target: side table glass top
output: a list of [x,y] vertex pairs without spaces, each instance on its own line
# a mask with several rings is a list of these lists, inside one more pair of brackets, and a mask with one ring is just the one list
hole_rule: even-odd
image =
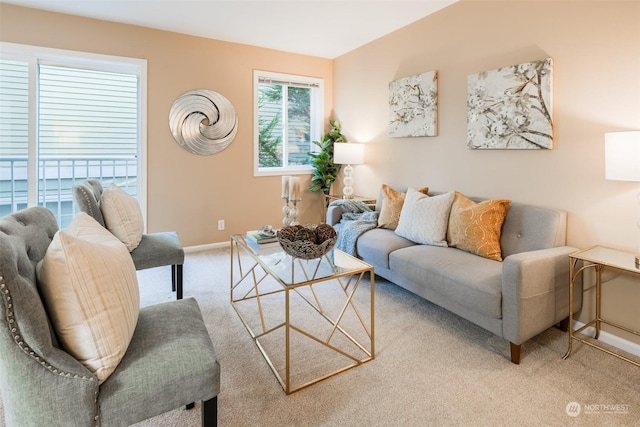
[[640,273],[640,269],[635,266],[635,256],[633,253],[602,246],[595,246],[572,253],[569,257],[599,264],[600,264],[635,273]]
[[372,270],[370,265],[338,249],[333,249],[321,258],[308,260],[293,258],[284,251],[278,242],[263,244],[256,244],[250,241],[242,234],[231,235],[232,240],[246,250],[275,278],[285,285],[301,285],[315,280],[354,274],[361,271]]

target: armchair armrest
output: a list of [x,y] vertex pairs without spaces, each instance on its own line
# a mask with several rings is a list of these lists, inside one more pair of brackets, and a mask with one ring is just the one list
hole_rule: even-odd
[[339,223],[342,217],[343,211],[342,207],[338,205],[329,205],[327,209],[326,222],[329,225],[333,226],[338,223]]
[[[506,257],[503,263],[502,295],[503,337],[514,344],[520,344],[566,318],[569,314],[569,286],[570,280],[569,263],[569,255],[578,249],[568,246],[561,246],[551,248],[514,254]],[[574,292],[574,312],[580,309],[582,298],[582,281],[578,278]]]

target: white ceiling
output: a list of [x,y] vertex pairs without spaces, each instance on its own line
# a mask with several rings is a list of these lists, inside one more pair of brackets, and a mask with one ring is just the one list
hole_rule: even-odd
[[1,0],[2,2],[40,9],[148,27],[220,40],[333,59],[420,19],[457,1],[453,0],[287,0],[283,1],[263,0]]

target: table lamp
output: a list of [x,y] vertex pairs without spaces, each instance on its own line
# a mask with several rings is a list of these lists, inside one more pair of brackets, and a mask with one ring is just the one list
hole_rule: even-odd
[[353,178],[351,174],[353,170],[352,165],[364,163],[364,144],[348,142],[344,143],[334,143],[334,163],[339,164],[347,164],[344,171],[345,175],[343,181],[344,186],[343,191],[343,198],[350,199],[353,194]]
[[[626,132],[605,133],[605,178],[609,180],[628,181],[640,182],[640,131],[630,131]],[[640,244],[636,249],[635,266],[640,269]],[[638,213],[637,225],[640,229],[640,209]],[[639,204],[640,202],[640,192],[639,194]]]

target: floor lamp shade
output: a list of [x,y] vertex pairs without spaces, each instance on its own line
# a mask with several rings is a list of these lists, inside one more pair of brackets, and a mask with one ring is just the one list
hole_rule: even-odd
[[353,169],[351,165],[364,163],[364,144],[354,143],[334,143],[334,163],[339,164],[345,164],[347,165],[344,171],[345,175],[343,182],[344,186],[343,191],[344,198],[351,198],[353,194],[353,178],[351,175]]
[[640,131],[631,131],[627,132],[605,133],[605,178],[609,180],[630,181],[635,181],[640,182]]

